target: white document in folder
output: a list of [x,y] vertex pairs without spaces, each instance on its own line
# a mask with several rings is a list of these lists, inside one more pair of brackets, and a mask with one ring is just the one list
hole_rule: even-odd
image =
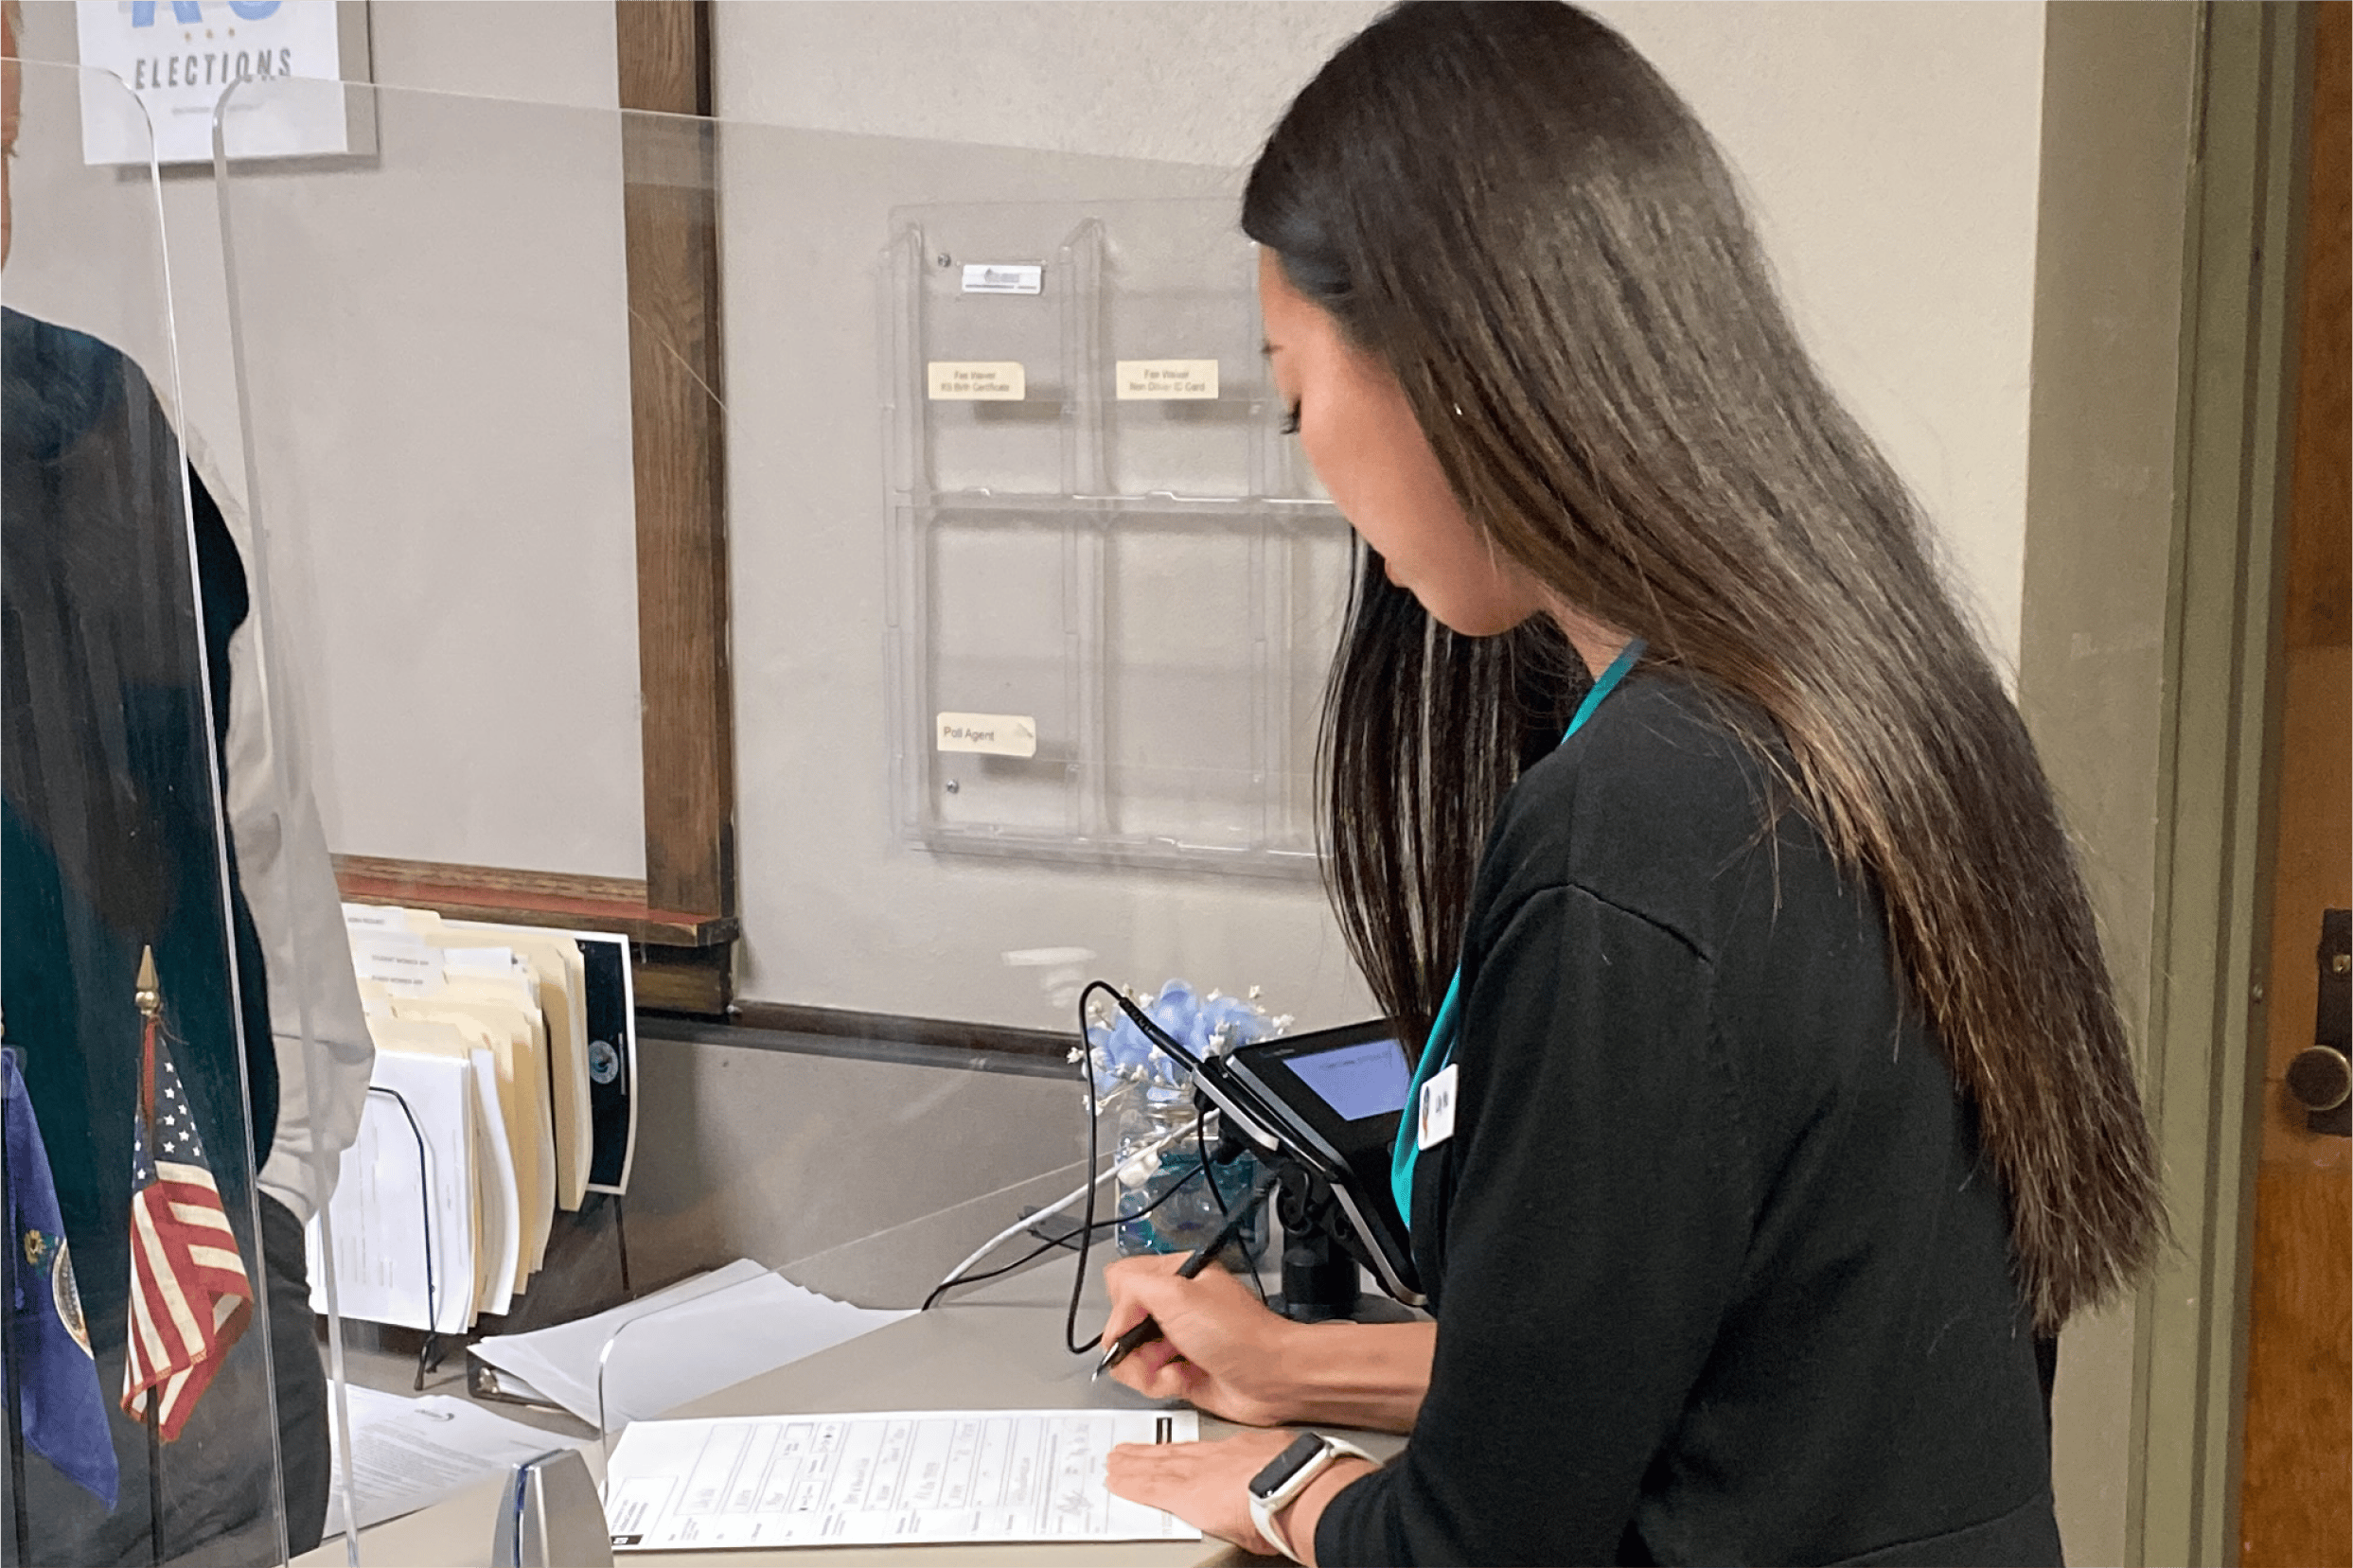
[[615,1549],[646,1551],[807,1544],[845,1545],[1044,1542],[1194,1541],[1201,1534],[1168,1512],[1115,1497],[1105,1485],[1105,1460],[1115,1443],[1194,1441],[1199,1418],[1191,1411],[1017,1410],[886,1412],[636,1422],[623,1436],[609,1467],[606,1509]]
[[500,1070],[490,1050],[477,1048],[469,1052],[476,1090],[477,1182],[477,1200],[484,1218],[478,1234],[476,1268],[481,1287],[477,1297],[480,1312],[504,1315],[512,1306],[513,1283],[519,1270],[523,1229],[514,1157],[502,1119],[498,1086]]
[[[465,1052],[424,1054],[380,1047],[357,1139],[345,1154],[331,1211],[340,1309],[350,1318],[461,1334],[471,1325],[478,1287],[476,1264],[480,1220],[475,1067]],[[309,1230],[313,1309],[327,1310],[316,1221]]]
[[[405,1150],[394,1149],[388,1105],[370,1110],[378,1128],[361,1134],[375,1154],[346,1160],[329,1213],[341,1272],[357,1269],[378,1280],[342,1301],[350,1316],[422,1328],[434,1315],[446,1332],[469,1328],[476,1314],[505,1314],[545,1263],[557,1211],[580,1207],[595,1171],[608,1172],[602,1191],[624,1187],[635,1117],[614,1064],[628,1067],[628,978],[624,939],[445,922],[432,911],[345,904],[345,921],[368,1027],[380,1051],[455,1059],[481,1077],[454,1118],[437,1111],[425,1137],[461,1142],[469,1152],[421,1159],[412,1132]],[[469,1221],[463,1232],[433,1221],[422,1164],[439,1191],[461,1168]],[[436,1301],[428,1314],[418,1273],[425,1247],[420,1228],[433,1235]],[[385,1277],[391,1258],[406,1259],[403,1278]],[[618,1093],[620,1103],[600,1108],[597,1096]]]

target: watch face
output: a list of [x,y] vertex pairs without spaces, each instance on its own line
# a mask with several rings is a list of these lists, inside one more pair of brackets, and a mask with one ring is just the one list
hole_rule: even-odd
[[1272,1496],[1286,1482],[1325,1448],[1327,1442],[1321,1435],[1310,1432],[1302,1434],[1255,1475],[1249,1483],[1250,1493],[1261,1498]]

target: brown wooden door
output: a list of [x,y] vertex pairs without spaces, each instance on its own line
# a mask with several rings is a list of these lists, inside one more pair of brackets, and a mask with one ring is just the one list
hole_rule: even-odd
[[2322,912],[2353,907],[2353,568],[2349,568],[2353,350],[2353,252],[2348,251],[2348,195],[2353,192],[2353,119],[2348,115],[2348,3],[2333,0],[2318,7],[2311,162],[2285,627],[2286,675],[2281,739],[2262,1133],[2251,1288],[2241,1503],[2241,1561],[2245,1568],[2308,1568],[2353,1563],[2353,1139],[2313,1131],[2284,1083],[2290,1060],[2313,1043],[2319,1005]]

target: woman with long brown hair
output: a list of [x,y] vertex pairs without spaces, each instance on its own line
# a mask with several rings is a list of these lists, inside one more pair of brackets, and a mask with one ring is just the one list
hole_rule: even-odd
[[1350,621],[1326,707],[1327,870],[1343,930],[1379,1001],[1413,1033],[1421,1055],[1398,1145],[1397,1190],[1434,1323],[1300,1327],[1274,1316],[1216,1270],[1185,1282],[1161,1260],[1116,1264],[1105,1342],[1150,1313],[1164,1333],[1117,1368],[1131,1385],[1262,1426],[1321,1420],[1411,1433],[1389,1467],[1282,1432],[1115,1453],[1111,1485],[1250,1547],[1313,1561],[2054,1561],[2060,1550],[2048,1480],[2048,1346],[2062,1321],[2132,1279],[2163,1235],[2150,1144],[2083,882],[2032,746],[1985,651],[1942,585],[1916,502],[1822,380],[1789,323],[1723,157],[1674,91],[1611,28],[1566,5],[1411,5],[1393,9],[1341,49],[1289,108],[1250,176],[1242,223],[1262,248],[1261,295],[1273,369],[1304,450],[1363,540]]

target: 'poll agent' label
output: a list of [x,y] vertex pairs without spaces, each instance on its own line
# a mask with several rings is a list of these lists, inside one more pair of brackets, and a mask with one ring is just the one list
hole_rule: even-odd
[[1023,400],[1026,395],[1025,367],[1017,361],[928,361],[929,396],[934,400]]
[[1037,749],[1036,722],[1030,716],[943,712],[936,715],[936,749],[942,751],[1034,758]]
[[966,293],[1017,294],[1036,295],[1042,291],[1042,265],[968,264],[963,268],[963,291]]
[[1213,400],[1219,396],[1219,361],[1212,360],[1117,361],[1116,364],[1116,394],[1118,400]]

